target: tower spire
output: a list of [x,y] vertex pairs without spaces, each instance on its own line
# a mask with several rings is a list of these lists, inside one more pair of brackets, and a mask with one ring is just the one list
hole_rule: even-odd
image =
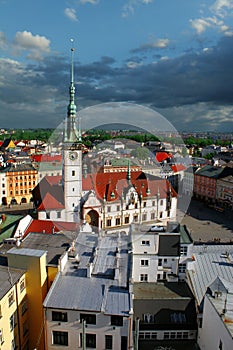
[[[74,52],[75,50],[72,44],[71,51],[71,68],[70,77],[69,98],[69,104],[67,108],[67,126],[66,128],[64,137],[64,141],[71,143],[75,143],[76,142],[81,141],[80,132],[80,130],[77,131],[76,124],[76,112],[75,95],[74,74]],[[73,45],[74,40],[75,39],[70,39],[70,40]]]

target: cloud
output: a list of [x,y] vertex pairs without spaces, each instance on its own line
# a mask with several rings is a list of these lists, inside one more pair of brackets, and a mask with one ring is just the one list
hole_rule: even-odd
[[233,4],[232,0],[216,0],[210,8],[210,10],[216,14],[220,17],[224,17],[230,13],[227,11],[233,9]]
[[5,49],[6,47],[6,38],[4,33],[2,32],[0,32],[0,47],[1,49]]
[[[138,64],[141,60],[131,59],[119,66],[112,57],[103,57],[99,60],[88,64],[75,64],[76,101],[79,110],[85,107],[100,103],[126,101],[150,107],[157,110],[163,115],[178,129],[197,130],[231,130],[233,107],[232,82],[229,77],[233,76],[233,37],[223,37],[216,46],[201,51],[197,53],[190,52],[178,57],[151,63]],[[37,127],[54,126],[66,117],[66,109],[69,99],[69,80],[70,62],[62,56],[46,56],[44,60],[25,66],[13,60],[1,60],[2,73],[0,80],[0,107],[3,127],[26,127],[31,124],[32,115]]]
[[150,43],[146,43],[141,45],[139,48],[136,48],[130,51],[133,53],[144,52],[149,50],[158,49],[163,49],[167,48],[170,43],[170,40],[166,38],[160,38],[162,39],[158,39]]
[[82,4],[86,4],[88,3],[94,5],[95,5],[99,3],[99,0],[80,0],[78,1]]
[[73,8],[66,8],[64,11],[65,15],[71,20],[74,21],[78,21],[76,13],[76,10]]
[[134,14],[135,8],[136,7],[141,4],[143,4],[147,5],[153,2],[155,0],[128,0],[128,2],[123,6],[122,10],[122,14],[121,14],[123,18],[125,18],[132,14]]
[[26,51],[28,52],[28,57],[32,59],[38,60],[42,59],[42,54],[45,53],[49,53],[50,51],[50,40],[48,39],[44,36],[36,35],[31,34],[33,33],[26,31],[22,31],[24,32],[17,32],[14,39],[13,44],[13,50],[16,55]]

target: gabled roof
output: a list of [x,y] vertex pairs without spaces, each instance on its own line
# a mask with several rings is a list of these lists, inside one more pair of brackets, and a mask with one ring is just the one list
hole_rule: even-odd
[[46,193],[44,198],[43,199],[43,200],[39,206],[37,208],[38,211],[50,210],[55,209],[64,209],[64,205],[57,200],[52,194],[48,193]]
[[[114,201],[121,198],[123,193],[125,194],[129,188],[133,186],[138,194],[142,195],[143,198],[157,195],[159,193],[161,198],[166,198],[170,189],[170,185],[168,181],[164,179],[162,179],[148,175],[147,176],[141,171],[136,171],[131,173],[130,177],[132,178],[129,182],[127,179],[127,172],[107,173],[88,174],[88,176],[83,181],[83,190],[87,190],[94,189],[98,198],[102,200],[105,198],[108,201]],[[176,196],[176,192],[171,188],[171,192],[172,196]]]
[[24,237],[33,232],[34,233],[43,233],[48,234],[57,233],[63,231],[76,231],[77,229],[77,223],[69,222],[54,221],[48,220],[38,220],[34,219],[30,224],[26,230],[25,229]]

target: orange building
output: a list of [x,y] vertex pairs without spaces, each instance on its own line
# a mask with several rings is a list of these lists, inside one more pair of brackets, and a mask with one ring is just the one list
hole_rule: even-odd
[[5,175],[5,196],[1,197],[2,204],[8,205],[12,204],[29,203],[32,197],[31,192],[33,188],[37,185],[37,170],[30,164],[20,164],[12,163],[9,165],[1,169],[1,173]]

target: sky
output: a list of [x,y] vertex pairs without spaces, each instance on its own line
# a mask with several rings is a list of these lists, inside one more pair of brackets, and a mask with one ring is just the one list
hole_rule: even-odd
[[[76,91],[76,101],[78,112],[96,105],[114,103],[131,103],[158,112],[179,131],[198,131],[233,132],[233,0],[68,0],[0,0],[0,128],[56,128],[66,116],[69,99],[71,48],[74,47],[74,71]],[[137,118],[133,121],[137,126]]]

